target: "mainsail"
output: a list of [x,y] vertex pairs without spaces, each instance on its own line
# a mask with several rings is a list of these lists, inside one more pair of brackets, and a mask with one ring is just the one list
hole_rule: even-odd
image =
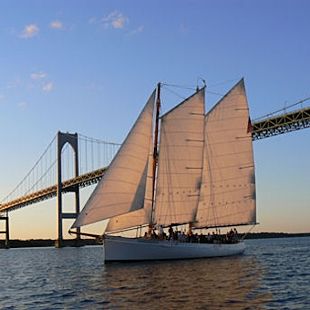
[[256,220],[255,189],[255,182],[253,152],[251,132],[248,131],[249,112],[243,79],[229,91],[206,116],[205,121],[205,137],[203,173],[201,186],[199,203],[197,211],[195,227],[215,227],[248,224],[255,224]]
[[74,228],[93,223],[122,214],[134,211],[143,207],[144,203],[147,178],[149,155],[152,139],[153,121],[154,115],[155,91],[154,91],[145,106],[121,147],[111,163],[107,171],[97,186],[87,202],[84,208],[72,226]]
[[201,179],[203,158],[204,122],[204,97],[205,89],[203,88],[177,106],[161,118],[159,157],[157,174],[157,178],[154,223],[166,226],[172,224],[188,223],[194,221],[198,202]]

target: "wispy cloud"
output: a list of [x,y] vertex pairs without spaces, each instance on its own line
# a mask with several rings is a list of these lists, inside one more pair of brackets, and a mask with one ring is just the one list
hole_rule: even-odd
[[88,23],[92,25],[97,25],[101,26],[105,29],[114,29],[119,30],[123,29],[125,34],[128,36],[133,36],[143,32],[144,31],[144,27],[145,26],[141,25],[135,28],[129,27],[129,18],[122,13],[116,10],[102,17],[98,17],[94,16],[88,19]]
[[28,24],[30,25],[26,25],[20,35],[21,38],[25,38],[26,39],[31,38],[37,35],[38,35],[39,31],[39,27],[35,24]]
[[28,105],[27,102],[23,101],[22,101],[17,104],[18,108],[21,108],[19,109],[24,110],[27,106]]
[[32,72],[30,76],[32,80],[39,80],[44,79],[47,75],[46,73],[42,72]]
[[51,29],[60,30],[64,29],[63,23],[61,21],[57,20],[53,21],[49,24],[49,26]]
[[16,78],[9,82],[6,87],[8,89],[12,89],[20,87],[22,85],[22,81],[20,77],[16,77]]
[[97,24],[98,23],[98,19],[95,17],[91,17],[90,19],[89,17],[88,23],[91,24]]
[[39,87],[42,91],[47,93],[53,91],[54,89],[54,84],[51,80],[47,80],[48,74],[45,72],[41,71],[37,71],[30,74],[30,78],[34,82],[30,84],[30,88],[34,88]]
[[44,84],[43,83],[42,90],[45,92],[50,92],[54,89],[54,85],[53,82],[48,82]]
[[107,28],[111,27],[115,29],[121,29],[125,27],[126,23],[130,22],[129,21],[129,19],[120,12],[116,11],[114,11],[112,12],[106,16],[105,16],[101,19],[101,23],[103,24],[105,28]]
[[180,25],[180,32],[183,34],[188,34],[189,32],[189,28],[186,24],[182,23]]
[[135,35],[144,31],[144,26],[142,25],[137,28],[129,32],[129,35]]

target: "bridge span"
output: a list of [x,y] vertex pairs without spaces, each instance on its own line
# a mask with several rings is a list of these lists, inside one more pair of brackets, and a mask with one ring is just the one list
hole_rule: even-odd
[[[54,185],[35,192],[4,203],[0,205],[0,212],[7,211],[11,211],[42,201],[55,197],[57,194],[57,184]],[[105,166],[104,168],[98,169],[62,182],[63,193],[71,192],[77,185],[81,188],[97,183],[102,177],[104,173],[107,168]]]

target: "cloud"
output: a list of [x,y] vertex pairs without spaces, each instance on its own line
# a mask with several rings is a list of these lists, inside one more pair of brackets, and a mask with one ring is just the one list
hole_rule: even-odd
[[97,18],[95,17],[91,17],[88,21],[89,24],[97,24],[98,22]]
[[54,20],[56,21],[52,21],[49,26],[50,28],[58,30],[62,30],[64,27],[62,22],[58,20]]
[[35,24],[28,24],[30,25],[26,25],[23,30],[21,34],[20,35],[21,38],[25,38],[26,39],[31,38],[37,35],[38,35],[39,31],[39,29],[37,25]]
[[20,77],[16,77],[16,78],[8,83],[6,87],[8,89],[12,89],[20,87],[22,85],[22,81]]
[[115,29],[121,29],[125,27],[126,23],[128,23],[128,18],[121,13],[117,11],[113,11],[113,12],[102,18],[101,21],[105,28],[107,28],[111,27]]
[[24,110],[27,106],[28,105],[27,102],[23,101],[21,102],[20,102],[16,105],[22,110]]
[[42,72],[35,72],[30,75],[30,76],[32,80],[39,80],[44,79],[47,75],[46,73]]
[[143,32],[144,28],[144,26],[142,25],[140,26],[139,27],[135,29],[130,32],[129,31],[129,35],[135,35],[139,33]]
[[51,92],[54,88],[54,86],[52,82],[48,82],[46,83],[42,86],[42,90],[45,92]]

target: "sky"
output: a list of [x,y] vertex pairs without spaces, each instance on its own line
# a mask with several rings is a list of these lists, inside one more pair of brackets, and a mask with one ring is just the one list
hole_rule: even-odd
[[[310,20],[308,16],[310,2],[306,0],[257,0],[247,1],[237,0],[103,1],[70,0],[66,1],[34,1],[0,0],[0,7],[0,179],[0,198],[5,196],[24,177],[59,130],[66,132],[78,132],[87,136],[120,143],[130,128],[142,107],[158,82],[195,86],[200,77],[207,82],[207,108],[212,107],[240,78],[244,76],[252,120],[260,117],[310,96],[310,45],[309,38]],[[310,129],[295,132],[254,142],[254,153],[256,168],[257,200],[257,219],[260,224],[255,227],[254,231],[310,232],[310,163],[308,157],[310,146]],[[55,199],[10,213],[10,232],[12,238],[56,238],[56,216]],[[173,99],[167,99],[163,108],[168,110],[172,105]],[[90,188],[83,192],[82,202],[86,200]],[[101,233],[102,224],[92,229]]]

